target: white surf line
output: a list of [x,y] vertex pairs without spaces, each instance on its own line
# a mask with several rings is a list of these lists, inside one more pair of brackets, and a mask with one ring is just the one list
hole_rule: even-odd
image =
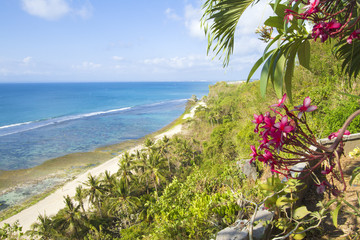
[[[19,223],[22,227],[23,233],[31,229],[31,225],[37,221],[39,214],[50,216],[54,216],[60,210],[65,207],[64,196],[68,195],[72,197],[75,195],[77,187],[88,180],[89,173],[93,176],[98,176],[103,173],[107,170],[112,174],[117,172],[118,168],[118,163],[121,158],[123,153],[118,156],[113,158],[106,162],[96,167],[95,167],[80,175],[73,180],[67,183],[56,191],[37,203],[9,218],[1,222],[0,223],[0,227],[2,227],[4,223],[12,224],[16,221],[19,221]],[[165,136],[170,137],[176,134],[181,132],[182,125],[178,125],[166,132],[156,136],[155,139],[160,139]],[[205,106],[205,103],[199,101],[192,109],[186,118],[193,117],[198,106]],[[127,152],[132,153],[143,148],[143,145],[138,145]],[[185,119],[185,115],[183,118]]]

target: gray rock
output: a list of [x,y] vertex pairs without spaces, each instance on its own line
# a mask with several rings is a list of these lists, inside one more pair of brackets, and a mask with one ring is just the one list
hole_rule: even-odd
[[243,173],[244,173],[246,177],[255,181],[258,177],[258,173],[255,164],[250,164],[250,159],[243,159],[239,161],[238,160],[237,164],[241,169]]
[[257,221],[258,223],[253,229],[253,239],[256,240],[268,239],[269,232],[270,228],[270,226],[267,221],[272,221],[273,217],[274,217],[274,213],[267,210],[259,210],[256,215],[254,220],[255,224]]
[[248,222],[247,220],[238,220],[235,226],[231,226],[224,229],[218,232],[216,239],[217,240],[248,240],[248,231],[246,228],[246,226]]

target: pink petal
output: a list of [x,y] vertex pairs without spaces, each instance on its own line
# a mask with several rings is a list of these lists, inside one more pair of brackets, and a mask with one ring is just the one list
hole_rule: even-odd
[[307,112],[311,112],[317,109],[317,106],[313,105],[309,107],[308,107],[306,111]]
[[284,128],[283,132],[289,133],[290,132],[295,128],[292,126],[287,126],[285,127]]
[[299,112],[297,117],[299,118],[297,119],[301,119],[303,112]]
[[303,102],[303,106],[308,107],[310,106],[311,101],[310,97],[306,97]]
[[288,117],[287,116],[283,116],[281,120],[282,125],[283,124],[287,124],[288,122]]

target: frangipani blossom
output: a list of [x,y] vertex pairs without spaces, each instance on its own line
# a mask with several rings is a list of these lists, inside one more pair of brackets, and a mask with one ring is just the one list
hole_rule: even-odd
[[352,44],[353,39],[358,39],[360,38],[359,34],[360,36],[360,29],[356,29],[358,30],[353,31],[347,39],[347,43],[350,44]]
[[289,9],[285,9],[285,15],[284,19],[286,22],[287,23],[293,20],[294,16],[293,14],[295,13],[295,12]]
[[274,124],[274,127],[278,129],[280,129],[278,130],[284,133],[288,133],[291,132],[294,128],[294,127],[289,125],[288,117],[287,116],[283,116],[280,122]]
[[[341,130],[340,128],[337,132],[335,132],[331,133],[328,137],[329,140],[333,139],[337,137]],[[343,136],[346,135],[350,135],[350,132],[347,130],[346,129],[343,135]]]
[[283,108],[284,104],[285,101],[287,96],[286,93],[285,93],[282,98],[283,99],[278,100],[278,103],[276,104],[271,105],[270,107],[272,107]]
[[315,12],[316,11],[316,7],[319,5],[320,1],[321,0],[310,0],[308,5],[307,5],[302,9],[308,10],[306,11],[310,14]]
[[317,109],[317,106],[314,105],[310,106],[311,102],[311,101],[310,97],[306,97],[303,102],[303,105],[296,106],[294,107],[295,109],[291,111],[299,111],[298,116],[296,116],[300,119],[302,116],[304,112],[311,112]]
[[250,146],[252,153],[249,155],[253,157],[251,159],[250,162],[251,163],[256,160],[256,158],[258,155],[256,149],[254,145],[252,145]]
[[255,114],[253,115],[254,117],[256,119],[251,121],[256,124],[256,126],[254,130],[255,133],[259,132],[258,131],[259,124],[263,123],[264,119],[264,116],[262,114],[258,115]]

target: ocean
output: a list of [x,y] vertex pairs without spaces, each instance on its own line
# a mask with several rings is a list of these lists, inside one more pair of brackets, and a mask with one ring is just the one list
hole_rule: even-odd
[[10,170],[30,168],[40,164],[49,159],[62,156],[70,153],[91,151],[99,147],[114,144],[133,139],[137,139],[160,129],[178,118],[184,111],[186,102],[193,94],[200,98],[208,93],[209,82],[122,82],[120,83],[34,83],[0,84],[0,170]]

